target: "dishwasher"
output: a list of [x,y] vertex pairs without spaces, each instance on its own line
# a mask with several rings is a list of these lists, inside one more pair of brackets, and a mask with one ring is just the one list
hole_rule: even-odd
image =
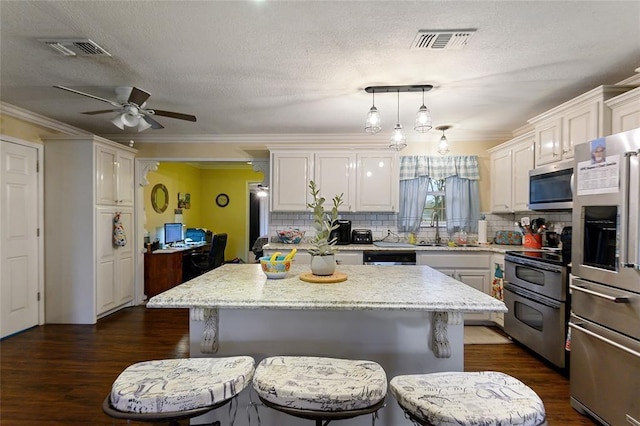
[[415,251],[363,251],[363,265],[370,265],[395,266],[400,265],[416,265],[416,255]]

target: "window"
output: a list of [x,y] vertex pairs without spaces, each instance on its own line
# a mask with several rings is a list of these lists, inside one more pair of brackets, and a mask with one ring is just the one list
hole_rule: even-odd
[[446,227],[445,194],[445,179],[436,180],[434,179],[429,179],[427,195],[422,215],[421,227],[426,227],[430,226],[433,213],[437,213],[440,227]]

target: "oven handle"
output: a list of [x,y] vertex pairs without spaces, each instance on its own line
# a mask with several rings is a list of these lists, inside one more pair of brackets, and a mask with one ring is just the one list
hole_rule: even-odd
[[504,290],[526,299],[546,306],[555,309],[561,309],[561,302],[546,297],[541,295],[537,295],[529,290],[522,289],[515,285],[508,283],[504,284]]
[[538,261],[532,261],[518,257],[507,255],[505,257],[505,262],[509,262],[515,264],[526,266],[534,267],[538,269],[556,273],[562,273],[562,268],[551,265]]
[[580,331],[590,336],[618,349],[628,353],[636,358],[640,358],[640,352],[638,352],[625,346],[613,341],[598,334],[581,327],[582,323],[574,323],[570,322],[569,327]]
[[590,295],[598,297],[616,303],[630,303],[630,297],[618,297],[609,295],[595,291],[579,285],[570,284],[570,289],[580,292],[586,293]]

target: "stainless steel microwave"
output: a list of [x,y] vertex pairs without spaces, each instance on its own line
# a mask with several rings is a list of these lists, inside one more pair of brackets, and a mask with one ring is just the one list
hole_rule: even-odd
[[529,172],[529,209],[542,211],[565,210],[573,209],[573,176],[574,162],[572,160],[553,164],[534,169]]

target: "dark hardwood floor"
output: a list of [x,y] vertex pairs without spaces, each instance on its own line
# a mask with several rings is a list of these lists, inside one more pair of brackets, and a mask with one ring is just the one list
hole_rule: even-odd
[[[188,356],[188,311],[136,307],[123,310],[99,321],[97,325],[48,325],[36,327],[0,341],[0,424],[7,425],[78,425],[125,424],[125,421],[115,421],[102,413],[101,404],[118,374],[129,365],[142,360]],[[465,371],[496,370],[515,376],[533,388],[544,401],[550,425],[595,425],[591,420],[578,414],[569,405],[569,380],[517,344],[502,345],[465,345]]]

